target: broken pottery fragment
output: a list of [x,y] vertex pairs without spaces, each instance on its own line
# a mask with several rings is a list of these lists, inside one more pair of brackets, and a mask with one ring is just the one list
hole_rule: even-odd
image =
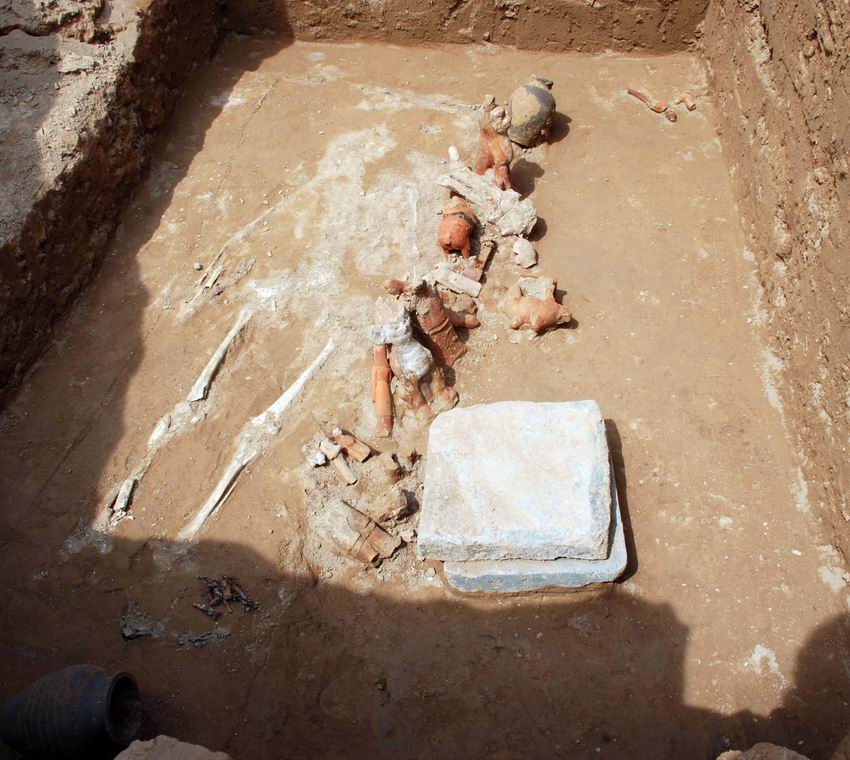
[[390,384],[392,373],[388,360],[386,345],[380,345],[373,348],[373,362],[371,374],[371,396],[373,405],[378,421],[378,435],[382,437],[390,437],[393,427],[393,404]]
[[507,134],[512,141],[526,147],[530,147],[547,138],[556,107],[555,99],[551,92],[553,81],[541,76],[532,75],[526,82],[515,90],[510,97],[511,124]]
[[434,270],[432,275],[435,281],[447,288],[459,293],[464,293],[474,297],[478,297],[482,287],[480,283],[470,278],[455,272],[444,262],[441,262]]
[[514,286],[509,289],[499,305],[503,313],[509,318],[511,328],[515,330],[527,326],[534,330],[537,334],[541,334],[547,330],[569,322],[572,318],[571,312],[555,300],[554,293],[557,282],[549,278],[521,278]]
[[318,518],[316,529],[321,537],[331,543],[337,552],[376,566],[382,559],[390,557],[401,544],[400,539],[389,534],[366,515],[341,501],[336,501],[329,505]]
[[538,258],[537,253],[532,243],[527,239],[520,237],[514,243],[512,247],[512,251],[514,255],[514,263],[524,268],[530,268],[536,265]]
[[376,323],[371,332],[372,344],[389,346],[389,365],[399,384],[399,396],[420,420],[429,420],[436,412],[429,405],[429,399],[440,412],[455,405],[458,399],[457,393],[446,385],[441,369],[434,362],[431,352],[414,338],[411,317],[400,302],[392,304],[380,297],[376,303]]
[[508,133],[511,123],[510,105],[498,105],[494,97],[487,94],[481,107],[480,130],[475,170],[478,175],[484,175],[490,169],[494,170],[494,184],[503,191],[512,189],[510,177],[510,164],[513,159],[513,148]]
[[362,463],[371,455],[372,451],[369,446],[352,435],[335,426],[332,430],[331,436],[335,443],[341,446],[342,450],[350,457]]
[[424,278],[420,278],[409,285],[402,281],[392,279],[385,281],[384,288],[389,292],[399,295],[403,304],[414,320],[415,324],[439,366],[450,368],[466,352],[466,345],[460,341],[454,328],[458,326],[473,328],[480,324],[474,317],[457,313],[446,307],[441,297]]
[[438,242],[445,256],[455,253],[467,258],[471,257],[471,239],[478,225],[478,220],[468,203],[463,198],[453,197],[443,209],[437,232]]

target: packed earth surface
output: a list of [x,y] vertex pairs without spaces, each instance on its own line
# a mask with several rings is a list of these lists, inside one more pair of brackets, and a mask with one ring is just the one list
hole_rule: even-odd
[[[71,661],[135,673],[145,698],[145,737],[164,733],[242,758],[707,758],[763,740],[786,745],[816,760],[828,758],[850,726],[850,655],[845,626],[850,593],[832,530],[810,502],[768,339],[762,291],[724,157],[705,70],[696,56],[517,51],[488,43],[408,48],[376,43],[275,42],[232,35],[191,79],[152,156],[150,169],[123,216],[99,272],[0,417],[4,602],[0,633],[6,649],[2,696]],[[407,414],[390,440],[378,438],[369,392],[372,308],[386,278],[427,271],[442,258],[435,236],[450,145],[470,162],[477,134],[475,107],[488,92],[503,100],[533,72],[552,78],[559,112],[548,144],[518,152],[511,172],[517,189],[532,198],[540,217],[532,237],[541,259],[535,271],[553,277],[574,321],[542,336],[511,330],[497,307],[498,295],[524,273],[501,245],[486,271],[477,328],[462,334],[469,350],[451,373],[462,406],[506,400],[555,401],[595,399],[603,411],[628,541],[629,565],[621,582],[590,590],[510,596],[462,596],[446,586],[439,563],[417,559],[415,537],[376,569],[335,553],[314,529],[324,504],[339,497],[377,519],[405,491],[418,501],[429,428]],[[323,351],[327,355],[283,417],[280,431],[238,477],[228,497],[195,535],[185,530],[233,457],[245,423],[268,408]],[[331,467],[311,468],[301,448],[337,424],[402,462],[404,478],[392,484],[373,459],[353,465],[359,482],[345,487]],[[234,607],[214,623],[191,605],[204,599],[198,576],[235,576],[259,608]],[[229,330],[244,321],[206,395],[182,418],[180,404]],[[671,123],[627,94],[629,86],[670,100],[689,92],[698,106]],[[107,519],[117,487],[151,454],[124,520]],[[165,414],[181,421],[151,450],[151,437]],[[129,620],[149,626],[149,635],[124,638]],[[417,512],[389,531],[415,531]]]

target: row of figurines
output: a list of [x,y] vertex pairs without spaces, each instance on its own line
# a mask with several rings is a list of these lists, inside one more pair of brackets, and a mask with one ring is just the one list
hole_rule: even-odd
[[[384,289],[396,299],[378,298],[375,309],[375,324],[369,337],[374,348],[371,384],[372,400],[378,420],[378,433],[389,437],[393,427],[394,405],[390,383],[393,377],[397,379],[396,396],[419,420],[427,420],[458,403],[458,393],[445,381],[444,373],[466,352],[466,346],[458,337],[455,327],[474,328],[480,325],[475,315],[476,305],[471,295],[438,290],[429,277],[418,277],[409,283],[395,279],[385,280]],[[503,191],[511,190],[510,165],[514,156],[513,142],[528,148],[547,138],[557,105],[551,91],[553,82],[543,77],[533,76],[515,91],[507,104],[499,105],[493,96],[486,96],[481,108],[480,128],[474,171],[482,176],[491,170],[494,184]],[[537,332],[571,321],[571,314],[554,299],[555,282],[542,283],[543,292],[527,293],[520,283],[510,289],[500,305],[509,318],[514,329],[527,325]],[[461,196],[454,196],[443,210],[437,233],[438,243],[445,256],[458,255],[468,261],[471,257],[471,241],[479,222],[470,205]],[[479,279],[486,261],[474,259],[464,273]]]

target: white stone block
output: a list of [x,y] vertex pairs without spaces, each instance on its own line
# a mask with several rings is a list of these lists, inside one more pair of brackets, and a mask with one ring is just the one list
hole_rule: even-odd
[[612,499],[611,549],[608,558],[600,560],[562,559],[538,561],[528,560],[496,560],[461,562],[445,562],[444,567],[445,577],[451,586],[462,592],[483,592],[512,593],[538,590],[549,587],[571,589],[615,580],[624,572],[627,562],[627,552],[624,532],[614,479],[612,473]]
[[458,561],[497,559],[549,560],[558,558],[603,559],[608,556],[611,507],[609,458],[603,418],[596,401],[538,403],[513,401],[456,409],[443,413],[431,424],[425,470],[425,484],[419,531],[418,552],[424,558]]

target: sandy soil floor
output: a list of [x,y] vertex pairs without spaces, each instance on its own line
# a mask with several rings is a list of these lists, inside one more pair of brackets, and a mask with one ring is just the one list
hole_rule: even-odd
[[[850,725],[846,577],[808,504],[772,381],[773,363],[761,346],[759,298],[707,97],[672,125],[624,94],[633,85],[663,97],[704,90],[704,76],[694,59],[522,54],[486,46],[430,49],[302,44],[274,50],[256,41],[234,40],[195,78],[108,255],[104,269],[0,421],[4,602],[0,635],[6,647],[3,698],[47,670],[82,660],[136,673],[146,698],[146,733],[166,733],[244,758],[434,757],[704,758],[766,738],[825,759]],[[577,323],[536,340],[512,332],[486,300],[520,273],[502,251],[492,261],[479,328],[468,335],[469,354],[455,368],[462,405],[506,399],[597,399],[606,415],[629,537],[631,563],[624,582],[596,591],[508,598],[460,597],[445,587],[438,563],[418,562],[410,545],[376,571],[336,557],[316,539],[311,520],[341,490],[330,470],[310,471],[300,451],[320,426],[339,422],[382,450],[426,451],[427,429],[406,418],[391,444],[373,437],[366,330],[383,278],[430,266],[439,257],[434,231],[444,191],[436,185],[451,143],[468,152],[475,138],[473,105],[488,91],[503,98],[532,71],[552,77],[561,112],[552,144],[518,156],[514,178],[538,207],[539,270],[556,277]],[[289,411],[273,444],[243,472],[229,498],[189,547],[176,538],[217,482],[247,419],[265,409],[316,357],[331,337],[336,347]],[[243,309],[253,314],[203,400],[167,438],[134,491],[130,515],[113,530],[91,528],[116,486],[142,461],[155,424],[179,403]],[[214,624],[190,606],[201,598],[196,575],[235,575],[261,605],[254,613],[236,609]],[[346,498],[366,511],[380,511],[396,497],[368,462]],[[129,605],[155,623],[155,636],[124,641],[120,625]],[[199,288],[196,260],[208,271],[218,255],[224,268],[214,288]],[[230,636],[195,648],[184,637],[216,628]],[[416,492],[416,471],[401,484]]]

